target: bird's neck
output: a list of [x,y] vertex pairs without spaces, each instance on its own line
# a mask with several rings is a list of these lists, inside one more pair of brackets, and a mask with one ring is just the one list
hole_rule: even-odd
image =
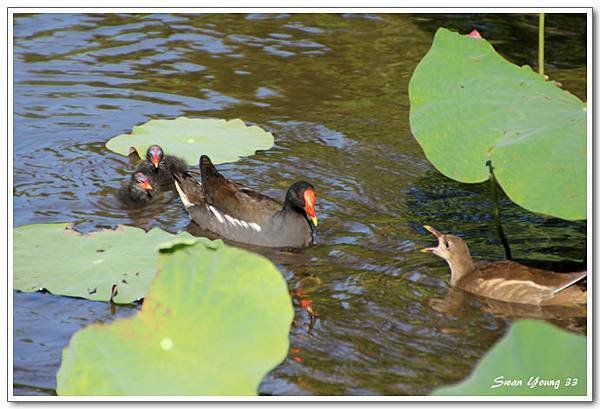
[[304,212],[295,205],[293,204],[291,200],[286,197],[286,201],[285,199],[282,209],[283,216],[284,215],[295,215],[293,216],[299,215],[303,215]]
[[286,200],[283,205],[282,210],[277,213],[277,217],[281,218],[285,223],[297,220],[304,220],[308,225],[312,227],[312,224],[309,222],[304,210],[299,208],[288,200]]
[[454,286],[465,276],[471,272],[475,269],[475,264],[473,260],[470,255],[465,258],[455,261],[448,261],[451,271],[450,285]]

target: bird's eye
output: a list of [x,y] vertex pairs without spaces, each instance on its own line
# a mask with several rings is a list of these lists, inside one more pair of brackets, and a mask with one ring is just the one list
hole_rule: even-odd
[[446,248],[449,248],[450,246],[449,242],[446,240],[444,243]]

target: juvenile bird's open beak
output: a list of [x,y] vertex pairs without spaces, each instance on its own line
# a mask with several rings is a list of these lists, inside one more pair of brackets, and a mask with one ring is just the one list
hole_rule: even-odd
[[[434,235],[438,240],[438,244],[442,243],[443,237],[443,233],[440,232],[434,228],[428,225],[424,225],[423,227],[428,231]],[[436,250],[439,248],[439,244],[438,247],[432,247],[421,249],[421,252],[428,253],[434,253],[435,255]]]

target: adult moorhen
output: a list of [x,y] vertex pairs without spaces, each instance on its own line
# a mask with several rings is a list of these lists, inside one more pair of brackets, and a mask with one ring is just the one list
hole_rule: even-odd
[[172,187],[174,182],[172,174],[184,172],[189,168],[184,160],[178,157],[170,155],[164,155],[162,148],[158,145],[150,145],[147,150],[145,159],[143,162],[134,146],[129,148],[128,158],[130,166],[139,164],[136,170],[153,176],[157,183],[163,187]]
[[142,206],[148,204],[155,198],[159,188],[155,182],[154,186],[151,184],[150,177],[142,172],[135,172],[131,177],[130,181],[120,188],[116,196],[125,204],[131,206]]
[[471,293],[493,299],[514,303],[540,305],[555,305],[586,304],[586,290],[574,284],[582,280],[587,276],[587,272],[559,273],[529,267],[512,261],[484,262],[475,263],[471,257],[466,243],[460,238],[456,236],[444,234],[430,226],[423,227],[438,238],[438,246],[423,249],[420,251],[432,253],[446,260],[450,267],[451,273],[450,285],[454,286]]
[[307,182],[301,181],[294,183],[288,190],[283,204],[269,197],[254,191],[243,185],[230,181],[217,171],[207,155],[201,155],[199,162],[202,183],[195,180],[189,172],[173,172],[176,188],[182,201],[192,220],[201,227],[229,240],[265,247],[292,248],[305,247],[314,243],[317,221],[315,209],[315,195],[313,186]]

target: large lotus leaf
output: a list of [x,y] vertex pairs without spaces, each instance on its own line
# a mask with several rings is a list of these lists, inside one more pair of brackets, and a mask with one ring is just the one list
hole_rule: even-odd
[[201,154],[207,154],[215,164],[236,161],[242,156],[253,155],[256,150],[265,150],[271,148],[274,142],[273,135],[257,126],[248,126],[240,119],[227,120],[217,119],[205,119],[180,117],[172,120],[151,120],[139,126],[135,126],[131,133],[119,135],[109,140],[105,145],[109,150],[127,156],[129,147],[134,146],[140,154],[144,155],[148,147],[153,144],[159,144],[166,154],[178,156],[185,160],[189,165],[197,165]]
[[293,310],[286,282],[275,266],[266,258],[243,250],[219,244],[211,246],[204,241],[193,244],[176,244],[160,251],[158,266],[159,272],[139,313],[133,317],[116,320],[109,324],[93,324],[76,333],[63,353],[61,367],[57,375],[57,394],[65,395],[255,395],[262,378],[285,358],[289,347],[288,336],[293,315]]
[[14,288],[21,291],[32,292],[43,288],[54,294],[86,298],[92,300],[109,301],[112,287],[116,283],[118,293],[114,298],[114,303],[129,303],[146,295],[150,283],[156,273],[157,249],[161,243],[177,238],[192,241],[209,239],[198,239],[185,232],[175,235],[156,228],[147,233],[140,228],[121,226],[114,230],[107,229],[83,235],[72,229],[72,225],[67,223],[35,224],[21,226],[13,230],[13,256]]
[[[514,323],[507,334],[486,354],[470,376],[463,382],[453,386],[440,388],[434,391],[432,395],[456,395],[460,396],[483,395],[586,395],[587,382],[586,359],[586,336],[569,333],[543,321],[521,320]],[[546,381],[555,381],[553,386]],[[520,379],[522,385],[518,385]],[[504,384],[509,381],[509,385]]]
[[409,85],[411,129],[431,163],[444,175],[461,182],[473,183],[487,180],[490,172],[485,163],[491,158],[497,180],[511,200],[528,210],[572,220],[586,218],[586,105],[575,96],[557,87],[553,81],[547,81],[528,66],[519,67],[502,58],[486,40],[462,35],[440,28],[436,33],[432,47],[415,69]]

